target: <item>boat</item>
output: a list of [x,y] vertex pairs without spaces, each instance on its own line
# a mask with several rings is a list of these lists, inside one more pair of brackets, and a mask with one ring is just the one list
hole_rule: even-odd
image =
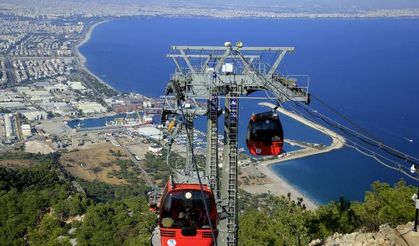
[[105,125],[107,126],[111,126],[130,127],[130,128],[134,127],[146,125],[151,125],[153,122],[153,118],[150,116],[144,113],[142,115],[137,111],[134,111],[130,112],[126,112],[126,113],[125,117],[114,118],[114,119],[110,121],[106,121]]

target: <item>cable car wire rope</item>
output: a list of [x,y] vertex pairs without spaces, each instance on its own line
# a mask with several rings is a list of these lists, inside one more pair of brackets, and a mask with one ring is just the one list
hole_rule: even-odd
[[[339,138],[333,138],[340,142],[344,145],[355,150],[359,153],[363,155],[371,158],[386,167],[402,173],[414,180],[419,181],[419,178],[413,176],[407,172],[401,169],[403,168],[408,170],[410,168],[408,168],[401,164],[382,155],[359,144],[350,139],[346,138],[345,139],[346,142],[342,142]],[[302,117],[314,122],[314,119],[311,118],[297,110],[298,111],[294,111]],[[385,159],[387,162],[391,162],[397,166],[397,167],[392,166],[381,159]],[[322,132],[324,132],[323,130],[315,125],[313,127]],[[352,144],[348,144],[349,141]],[[295,107],[294,110],[296,110]]]
[[[192,145],[193,143],[191,139],[190,133],[187,126],[186,128],[185,126],[186,133],[188,140],[189,145],[192,158],[192,162],[195,168],[196,173],[198,181],[200,186],[201,198],[204,204],[205,211],[211,230],[211,235],[214,242],[214,245],[217,246],[217,240],[215,236],[214,229],[209,213],[209,210],[207,202],[205,199],[204,191],[202,181],[199,173],[199,169],[196,160],[193,147]],[[186,119],[184,111],[182,106],[181,105],[180,110],[180,111],[183,117]]]
[[[203,202],[205,210],[206,216],[208,220],[209,225],[211,229],[211,236],[214,242],[214,245],[216,246],[218,245],[217,240],[215,236],[214,229],[215,231],[211,218],[209,214],[209,208],[207,202],[205,198],[202,181],[199,172],[199,168],[197,164],[193,148],[189,130],[188,131],[188,127],[185,127],[187,137],[190,148],[190,150],[192,158],[192,162],[195,168],[196,173],[200,188],[201,196],[201,198]],[[182,106],[179,108],[183,118],[186,119],[184,111]],[[167,160],[165,161],[169,162],[169,158],[171,150],[171,145],[169,145],[169,150],[167,154]],[[173,168],[170,168],[170,167],[169,163],[167,163],[169,167],[173,172]],[[176,173],[180,174],[179,171],[176,170]],[[164,103],[163,107],[166,104]]]
[[[346,143],[342,143],[346,146],[356,150],[359,153],[372,158],[381,164],[387,167],[391,167],[379,158],[385,159],[396,164],[397,164],[397,168],[392,166],[391,169],[401,172],[407,176],[419,182],[419,178],[414,177],[400,168],[410,169],[403,165],[388,158],[380,154],[361,145],[356,143],[352,140],[345,138],[346,141],[352,143],[352,145]],[[352,133],[355,131],[349,131],[351,136],[354,137],[371,146],[376,147],[384,151],[390,155],[396,157],[405,161],[409,163],[413,163],[412,162],[411,159],[404,158],[400,158],[400,156],[394,154],[388,150],[381,148],[375,144],[368,141],[362,138],[359,138],[359,135]],[[335,128],[339,129],[347,135],[349,134],[344,130],[349,130],[341,127],[342,125],[338,123],[338,126],[336,126],[336,123],[332,123],[328,121],[323,117],[320,117],[311,113],[311,115],[321,119],[327,124]],[[298,111],[299,115],[314,122],[314,120],[308,117],[304,114]],[[358,149],[363,147],[364,151]],[[365,151],[372,153],[368,155]],[[320,130],[319,128],[315,127],[316,129]],[[338,142],[340,140],[337,138]]]
[[[320,119],[329,125],[335,128],[339,129],[343,132],[345,131],[345,135],[349,135],[349,134],[366,143],[380,149],[384,151],[390,155],[405,161],[419,167],[419,159],[418,159],[400,151],[393,148],[387,145],[382,142],[358,132],[338,122],[319,112],[306,105],[302,105],[302,104],[295,101],[280,88],[279,88],[268,80],[251,66],[250,67],[250,71],[254,73],[258,77],[266,84],[271,86],[278,91],[285,97],[290,101],[294,102],[294,104]],[[411,175],[402,170],[393,167],[392,169],[400,171],[412,179],[419,180]],[[385,164],[375,157],[380,154],[373,151],[370,152],[374,153],[371,157],[380,163]],[[367,156],[371,156],[362,151],[357,151],[360,153]],[[243,60],[243,55],[239,52],[235,52],[240,56],[241,56]],[[345,116],[343,119],[349,119],[349,121],[353,123],[350,119]],[[307,118],[303,116],[304,114],[300,112],[300,116]],[[316,97],[317,101],[319,99]],[[276,100],[280,102],[277,98]],[[339,114],[342,116],[344,114]],[[354,146],[347,146],[350,147]]]
[[336,128],[336,125],[338,125],[338,128],[344,131],[349,132],[357,138],[362,141],[368,144],[376,147],[384,151],[393,156],[398,158],[409,162],[416,165],[419,165],[419,161],[418,159],[400,151],[393,148],[387,145],[380,141],[374,139],[352,129],[331,119],[323,114],[310,108],[305,105],[300,105],[302,104],[295,103],[297,106],[302,107],[308,112],[310,112],[310,114],[319,118],[328,124]]
[[311,97],[315,99],[321,104],[331,111],[332,112],[337,115],[341,118],[346,121],[353,126],[359,130],[363,132],[371,137],[375,137],[373,135],[358,124],[353,121],[350,119],[345,115],[337,110],[333,107],[329,105],[323,100],[316,96],[312,94],[311,93]]

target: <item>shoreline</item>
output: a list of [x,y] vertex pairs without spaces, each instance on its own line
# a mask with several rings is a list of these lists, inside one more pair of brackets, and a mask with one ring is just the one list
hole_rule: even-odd
[[104,21],[97,22],[88,27],[87,31],[83,33],[83,37],[81,41],[81,42],[76,45],[74,50],[76,54],[77,59],[80,66],[79,70],[84,70],[96,79],[101,83],[110,88],[113,90],[119,92],[115,88],[98,76],[89,69],[86,64],[87,60],[87,58],[79,51],[80,47],[89,41],[93,32],[96,27],[100,25],[112,21],[110,20],[102,20]]
[[[344,138],[332,131],[324,127],[313,122],[311,122],[293,113],[278,107],[277,111],[327,135],[333,139],[332,144],[322,149],[308,148],[308,147],[300,150],[289,152],[287,156],[277,159],[262,161],[256,168],[268,177],[271,183],[260,185],[253,185],[245,186],[242,188],[251,193],[271,193],[275,195],[282,195],[286,197],[287,193],[291,193],[291,199],[296,201],[298,197],[303,197],[303,204],[305,204],[308,210],[313,210],[318,207],[318,203],[311,199],[297,188],[289,183],[272,169],[272,165],[291,160],[328,152],[337,149],[344,147]],[[102,20],[104,21],[97,22],[88,27],[87,31],[83,32],[83,37],[80,42],[75,47],[76,54],[80,67],[94,77],[101,83],[116,91],[114,88],[87,68],[86,64],[87,60],[85,56],[80,52],[79,48],[89,41],[94,30],[94,28],[112,20]],[[269,103],[261,103],[261,105],[273,108],[276,106]]]
[[[303,197],[303,204],[305,204],[308,210],[313,210],[318,207],[319,204],[311,198],[306,195],[299,189],[295,187],[285,180],[281,175],[274,172],[272,166],[287,161],[329,152],[344,147],[345,140],[342,136],[327,128],[316,123],[310,121],[296,114],[281,108],[277,108],[277,111],[305,125],[323,133],[330,137],[332,139],[332,143],[325,148],[319,149],[307,147],[302,149],[290,152],[285,156],[270,160],[262,161],[258,164],[257,169],[267,176],[272,183],[260,185],[251,185],[243,187],[247,192],[254,193],[271,193],[277,195],[287,196],[287,193],[291,193],[291,198],[296,201],[298,197]],[[260,105],[272,108],[276,108],[276,105],[269,103],[260,103]]]

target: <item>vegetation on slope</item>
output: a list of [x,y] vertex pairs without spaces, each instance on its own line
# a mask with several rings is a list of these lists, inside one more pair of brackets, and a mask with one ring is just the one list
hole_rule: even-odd
[[44,157],[40,164],[34,167],[13,169],[7,168],[0,168],[0,215],[0,245],[22,245],[26,243],[33,245],[68,245],[70,241],[76,239],[79,245],[134,245],[148,245],[151,230],[155,225],[155,215],[149,212],[146,200],[143,195],[139,197],[128,194],[129,198],[123,198],[103,203],[97,203],[93,200],[88,198],[86,194],[77,192],[70,181],[61,170],[57,162],[58,158],[51,155]]
[[384,183],[376,182],[371,185],[371,191],[366,192],[364,202],[351,202],[341,198],[337,201],[321,206],[314,211],[307,211],[301,204],[301,199],[296,202],[284,197],[274,197],[266,195],[262,195],[250,198],[248,194],[241,196],[246,198],[246,209],[242,210],[242,213],[239,219],[240,225],[240,240],[243,245],[255,245],[255,242],[264,242],[257,245],[307,245],[311,240],[318,239],[323,239],[331,235],[336,232],[343,233],[350,233],[358,230],[367,231],[377,231],[382,224],[388,224],[394,226],[406,223],[414,220],[415,211],[414,204],[410,198],[416,191],[415,187],[407,186],[404,181],[400,181],[393,186]]
[[[31,155],[30,158],[36,159],[37,164],[31,167],[13,169],[0,167],[0,245],[68,245],[75,240],[81,245],[148,245],[151,233],[155,225],[156,216],[149,211],[145,195],[146,187],[136,187],[132,184],[122,185],[110,185],[99,182],[90,182],[78,181],[87,193],[80,192],[58,163],[58,155]],[[274,197],[268,194],[253,196],[244,192],[240,192],[239,240],[241,245],[305,245],[314,239],[327,237],[335,232],[348,233],[358,230],[370,231],[377,230],[380,224],[388,223],[393,226],[414,220],[414,205],[410,198],[416,190],[401,181],[392,186],[382,183],[374,183],[366,194],[364,203],[352,202],[343,199],[321,206],[316,211],[306,211],[302,199],[293,202],[289,197]],[[148,163],[151,167],[158,164]]]

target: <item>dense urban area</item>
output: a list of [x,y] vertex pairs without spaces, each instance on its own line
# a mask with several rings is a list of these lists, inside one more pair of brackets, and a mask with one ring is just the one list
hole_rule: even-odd
[[[150,98],[137,93],[116,91],[85,68],[85,58],[79,53],[78,48],[88,38],[93,27],[100,22],[120,18],[147,18],[155,16],[173,17],[177,16],[227,18],[364,18],[387,17],[419,17],[419,9],[377,10],[344,13],[282,12],[266,10],[203,8],[196,6],[171,5],[117,4],[110,1],[77,1],[59,4],[41,0],[36,6],[28,1],[7,1],[0,4],[0,203],[0,245],[149,245],[151,233],[156,224],[156,215],[148,210],[149,193],[162,187],[170,173],[166,163],[166,151],[163,147],[161,126],[153,117],[159,114],[163,103],[160,99]],[[274,191],[263,194],[247,194],[248,186],[259,186],[265,189],[271,180],[256,165],[259,161],[242,154],[240,158],[240,184],[244,190],[240,192],[240,245],[308,245],[335,245],[350,240],[340,233],[356,232],[360,241],[381,245],[414,245],[397,241],[406,228],[398,226],[413,220],[414,215],[409,196],[416,191],[402,181],[393,186],[376,182],[366,194],[365,202],[352,203],[344,199],[321,206],[308,207],[298,194],[278,194]],[[186,152],[187,134],[179,134],[174,142],[170,162],[182,167]],[[206,141],[205,134],[196,129],[194,142],[198,162],[205,162]],[[290,140],[286,141],[302,148],[322,150],[325,146]]]

